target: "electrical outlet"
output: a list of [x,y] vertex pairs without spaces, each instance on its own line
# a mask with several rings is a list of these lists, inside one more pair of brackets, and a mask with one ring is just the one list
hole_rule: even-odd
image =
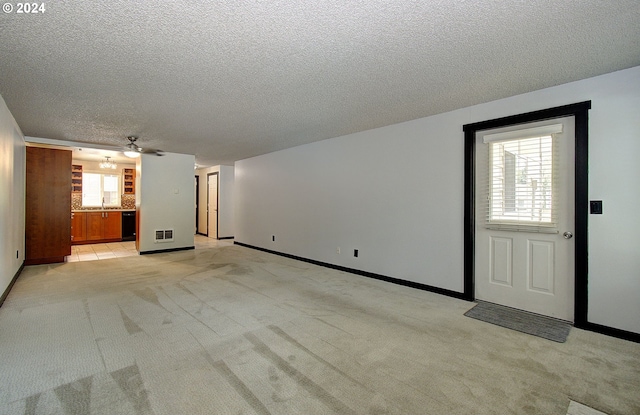
[[341,248],[339,247],[337,247],[336,253],[339,254],[341,254]]
[[358,249],[354,249],[354,257],[358,257],[359,253]]
[[275,242],[275,235],[272,235],[272,241]]

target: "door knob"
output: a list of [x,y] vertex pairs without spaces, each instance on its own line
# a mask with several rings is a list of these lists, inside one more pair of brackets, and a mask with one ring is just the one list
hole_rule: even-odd
[[573,234],[571,232],[567,231],[563,233],[563,237],[568,240],[569,238],[570,240],[573,236]]

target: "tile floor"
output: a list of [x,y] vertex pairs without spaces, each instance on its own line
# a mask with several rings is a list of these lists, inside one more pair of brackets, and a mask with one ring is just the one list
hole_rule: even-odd
[[[139,255],[136,250],[134,241],[122,241],[124,242],[103,243],[80,245],[73,245],[71,255],[66,258],[66,262],[89,261]],[[233,245],[233,239],[219,240],[200,235],[195,235],[194,241],[196,249],[203,249],[210,248]]]

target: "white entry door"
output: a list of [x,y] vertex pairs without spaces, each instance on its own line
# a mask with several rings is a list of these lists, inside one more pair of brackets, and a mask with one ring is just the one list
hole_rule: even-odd
[[477,299],[499,304],[572,322],[574,318],[574,250],[573,229],[575,221],[574,194],[575,135],[574,116],[551,120],[476,132],[476,178],[475,295]]
[[208,202],[207,206],[208,212],[208,221],[207,236],[211,238],[217,238],[218,210],[218,174],[211,174],[207,176],[208,180]]

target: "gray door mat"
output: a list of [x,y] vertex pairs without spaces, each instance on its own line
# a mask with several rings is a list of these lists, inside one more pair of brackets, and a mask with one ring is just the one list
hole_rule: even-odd
[[478,304],[464,314],[466,316],[493,324],[561,343],[565,342],[572,326],[569,322],[548,317],[500,305],[482,301],[478,301]]

